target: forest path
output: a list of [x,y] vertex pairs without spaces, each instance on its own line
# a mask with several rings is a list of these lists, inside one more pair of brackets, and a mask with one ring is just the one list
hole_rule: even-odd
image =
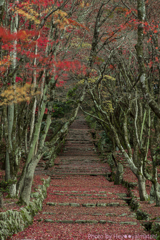
[[102,163],[96,152],[88,127],[82,114],[79,114],[74,123],[70,126],[64,150],[56,159],[54,168],[52,169],[50,186],[47,191],[47,197],[43,203],[43,209],[34,218],[33,224],[20,233],[21,238],[18,238],[18,234],[11,239],[22,239],[22,237],[29,239],[57,240],[61,240],[110,239],[147,239],[139,237],[147,235],[147,233],[136,218],[136,215],[130,209],[125,200],[127,196],[127,189],[120,185],[116,185],[112,182],[109,182],[105,176],[110,170],[110,169],[107,163]]

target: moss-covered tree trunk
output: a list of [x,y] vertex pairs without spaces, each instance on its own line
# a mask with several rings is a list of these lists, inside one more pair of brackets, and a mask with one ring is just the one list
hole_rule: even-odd
[[[8,132],[9,148],[10,152],[9,150],[10,166],[12,167],[11,172],[11,180],[16,180],[17,175],[16,177],[17,172],[15,171],[14,166],[17,165],[17,155],[16,157],[17,151],[14,152],[15,148],[13,151],[13,141],[16,142],[16,134],[13,134],[13,125],[15,121],[15,105],[14,103],[10,103],[12,104],[8,105]],[[13,42],[13,49],[11,52],[12,66],[12,68],[13,72],[16,68],[17,64],[17,40],[16,38]],[[18,13],[16,13],[14,17],[12,15],[11,22],[11,32],[15,34],[17,33],[19,17],[18,19]],[[11,196],[14,197],[16,196],[16,183],[12,183],[9,189],[10,193]],[[16,71],[13,76],[10,84],[14,86],[12,87],[15,87],[16,77]],[[16,131],[16,126],[15,129],[15,133]]]
[[160,190],[159,185],[158,181],[155,181],[154,184],[155,198],[156,202],[156,206],[160,206],[160,195],[159,188]]
[[21,190],[19,198],[19,203],[21,204],[28,205],[30,200],[30,196],[31,192],[32,184],[34,176],[35,169],[39,161],[43,155],[43,151],[39,151],[39,154],[38,152],[27,165],[25,169],[25,173],[23,181],[21,186]]
[[145,201],[148,200],[148,195],[146,191],[146,180],[143,174],[139,174],[138,177],[138,184],[140,199],[141,201]]
[[42,106],[41,110],[40,115],[36,124],[35,125],[32,140],[30,144],[30,145],[27,158],[25,165],[25,166],[22,173],[19,181],[17,185],[17,195],[19,195],[19,192],[20,194],[23,187],[24,182],[27,168],[28,168],[28,165],[31,161],[34,156],[36,143],[37,143],[39,135],[39,130],[41,127],[41,125],[45,110],[47,101],[47,90],[48,88],[47,83],[45,86],[44,93],[42,101]]

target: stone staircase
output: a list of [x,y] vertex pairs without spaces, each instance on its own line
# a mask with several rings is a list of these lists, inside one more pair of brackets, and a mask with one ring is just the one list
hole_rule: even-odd
[[106,175],[111,172],[107,163],[102,163],[99,158],[93,145],[91,136],[83,115],[78,115],[77,119],[70,127],[65,146],[62,153],[57,158],[51,173],[51,183],[48,189],[48,194],[43,205],[43,211],[36,215],[35,220],[40,222],[41,226],[54,231],[54,235],[52,239],[56,240],[73,239],[77,239],[81,240],[88,239],[126,239],[126,236],[137,236],[138,233],[143,235],[147,234],[136,218],[136,214],[132,212],[126,202],[127,196],[127,189],[122,186],[113,185],[115,184],[107,180]]
[[68,135],[66,139],[66,143],[62,153],[57,158],[55,162],[55,166],[52,172],[52,178],[62,175],[107,175],[110,171],[109,167],[106,163],[106,165],[102,164],[98,156],[97,157],[96,149],[93,144],[91,136],[87,125],[85,119],[83,115],[78,115],[77,120],[70,126]]

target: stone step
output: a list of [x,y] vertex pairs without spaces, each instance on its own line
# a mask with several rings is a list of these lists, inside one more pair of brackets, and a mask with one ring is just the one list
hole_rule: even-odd
[[71,163],[75,164],[73,163],[78,164],[90,164],[91,163],[96,164],[97,162],[97,166],[98,165],[103,163],[99,161],[96,160],[98,159],[92,159],[86,160],[88,159],[84,160],[86,159],[78,159],[75,163],[75,159],[69,159],[71,158],[67,159],[62,159],[62,157],[60,161],[62,165],[63,164],[71,164],[69,163],[73,164]]
[[[76,161],[74,162],[79,161],[91,160],[94,161],[92,160],[99,162],[101,162],[102,163],[100,159],[97,155],[95,156],[86,156],[88,157],[84,156],[78,156],[80,157],[74,156],[66,156],[68,157],[60,156],[59,154],[58,158],[61,160],[65,160],[69,161],[67,160]],[[104,163],[103,164],[104,166]]]
[[124,203],[117,202],[113,202],[105,203],[106,202],[98,203],[78,203],[74,202],[76,203],[62,202],[63,203],[57,202],[47,202],[46,205],[53,206],[64,206],[79,207],[95,207],[93,208],[100,207],[113,207],[124,206],[128,206],[128,204]]
[[91,134],[89,130],[89,128],[82,128],[82,129],[78,127],[76,128],[77,127],[73,128],[70,128],[69,126],[69,130],[68,133],[70,134],[71,133],[75,135],[81,134],[85,133],[83,134]]
[[89,169],[74,167],[76,168],[73,167],[69,168],[57,167],[59,166],[55,167],[53,171],[60,171],[69,172],[67,171],[75,173],[73,172],[84,172],[82,173],[87,172],[97,173],[103,171],[101,172],[105,173],[103,172],[108,173],[105,169],[101,168],[97,169],[95,168],[91,169],[93,168],[87,168]]
[[88,126],[87,125],[79,124],[79,126],[70,126],[70,129],[68,130],[75,130],[73,129],[78,130],[88,130]]
[[98,221],[96,220],[87,220],[83,219],[73,220],[67,219],[69,220],[58,220],[46,219],[42,219],[42,218],[36,221],[42,221],[52,223],[59,223],[74,224],[99,224],[97,223],[103,224],[110,223],[114,224],[127,225],[135,225],[133,226],[137,225],[137,222],[130,221],[120,222],[113,221],[107,220],[109,221],[102,219]]
[[92,162],[86,162],[88,163],[84,162],[79,162],[79,164],[77,163],[67,163],[67,164],[65,163],[55,167],[55,169],[66,169],[66,170],[70,169],[74,169],[85,170],[83,171],[88,170],[92,170],[92,168],[95,172],[95,170],[98,171],[102,169],[106,170],[105,169],[102,165],[101,167],[100,164],[92,163],[94,164],[91,168],[90,163]]
[[[109,194],[107,195],[113,194],[107,191],[109,190],[105,191],[100,191],[92,190],[88,191],[90,190],[86,191],[70,190],[65,191],[63,190],[53,190],[52,192],[58,193],[56,192],[61,193],[73,193],[77,194],[80,193],[81,195],[82,191],[84,193],[89,193],[98,195],[99,194]],[[125,193],[117,193],[115,194],[121,198],[126,197],[127,197],[127,194]],[[55,186],[53,184],[50,185]]]
[[75,150],[71,151],[64,151],[63,154],[62,152],[60,156],[78,156],[76,157],[81,156],[87,156],[85,157],[92,156],[97,156],[97,154],[96,153],[91,151],[92,152],[86,151],[78,151]]
[[97,197],[103,197],[105,198],[111,195],[104,194],[100,194],[88,193],[89,194],[83,193],[65,193],[59,192],[55,192],[53,193],[48,193],[51,195],[61,195],[65,196],[63,195],[68,196],[86,196],[86,197],[90,196],[94,197],[92,196]]
[[[88,142],[92,143],[87,139],[89,138],[85,138],[81,139],[83,138],[79,136],[80,137],[74,137],[74,139],[71,135],[71,137],[67,137],[66,140],[66,141],[75,142],[76,143],[77,142],[83,142],[84,145],[86,141],[86,143],[90,143]],[[80,144],[81,144],[82,143],[80,143]]]
[[70,126],[70,130],[74,129],[72,130],[76,129],[77,130],[81,129],[79,130],[83,130],[87,129],[88,131],[88,126],[86,124],[82,123],[79,122],[81,121],[77,121],[77,125],[72,125]]
[[81,171],[97,171],[95,172],[100,171],[103,169],[103,171],[108,172],[108,169],[103,167],[104,166],[100,166],[100,164],[96,164],[91,167],[89,163],[83,163],[84,162],[77,164],[78,163],[73,164],[75,163],[62,164],[56,165],[55,166],[53,170],[59,169],[62,170],[66,170],[68,171],[69,169],[74,170],[74,171],[79,169]]
[[85,147],[85,146],[81,147],[78,148],[76,147],[71,147],[65,148],[63,152],[65,153],[68,152],[83,152],[91,154],[94,154],[95,156],[96,150],[94,149]]
[[[99,212],[101,211],[93,213],[89,212],[91,213],[85,212],[77,212],[77,208],[75,213],[72,208],[73,213],[75,216],[77,215],[96,216],[101,216],[99,217],[103,216],[103,218],[107,219],[107,217],[112,217],[114,220],[115,216],[116,218],[118,217],[122,218],[125,217],[134,219],[135,218],[136,220],[136,214],[134,213],[123,213],[119,214],[118,212],[116,213],[109,213]],[[42,212],[43,215],[57,215],[57,213],[55,212]],[[63,215],[63,213],[60,214],[59,212],[58,215]]]
[[67,143],[66,144],[64,150],[68,149],[72,148],[71,149],[75,148],[76,149],[80,149],[85,148],[90,150],[93,149],[91,150],[95,150],[97,149],[93,146],[95,145],[87,144],[81,144],[77,143],[79,144],[75,143],[76,144],[70,143],[71,144]]
[[69,138],[69,136],[65,139],[67,144],[67,142],[74,143],[86,144],[87,143],[92,144],[92,142],[90,140],[86,139],[83,140],[74,138],[74,139],[70,136]]
[[102,169],[95,169],[89,168],[91,169],[87,169],[81,168],[83,169],[73,168],[67,168],[69,169],[59,168],[58,167],[56,168],[52,171],[56,172],[54,171],[59,172],[57,171],[61,172],[62,172],[62,171],[67,173],[68,172],[72,172],[70,173],[78,172],[76,173],[80,172],[85,173],[86,171],[86,173],[90,172],[91,173],[96,173],[94,174],[98,173],[102,173],[100,172],[104,173],[108,173],[109,172],[105,171],[105,168],[104,171],[102,167]]
[[60,170],[65,171],[78,171],[78,170],[82,172],[86,172],[90,171],[95,172],[99,172],[103,170],[103,172],[109,173],[106,171],[108,170],[105,170],[102,166],[101,168],[99,167],[97,168],[96,166],[92,168],[89,166],[85,164],[77,166],[76,164],[74,167],[72,163],[71,165],[69,164],[67,165],[63,165],[65,166],[59,165],[55,166],[54,170],[52,171],[62,171]]
[[79,172],[75,173],[71,172],[58,172],[60,173],[57,172],[56,174],[56,172],[52,174],[48,173],[50,174],[46,174],[52,178],[50,179],[54,179],[54,175],[56,178],[57,176],[66,175],[81,175],[96,176],[105,176],[108,174],[104,173],[85,173]]
[[88,146],[94,148],[96,147],[94,145],[89,142],[91,141],[82,141],[84,142],[78,141],[68,141],[70,142],[66,142],[65,147],[75,146],[76,147],[80,145],[88,147]]

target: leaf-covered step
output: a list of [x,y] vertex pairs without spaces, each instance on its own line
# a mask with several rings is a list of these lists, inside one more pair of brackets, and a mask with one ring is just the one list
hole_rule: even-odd
[[[67,219],[69,220],[56,220],[48,219],[44,219],[44,222],[55,223],[59,223],[74,224],[74,223],[77,224],[96,224],[100,223],[102,224],[109,223],[114,224],[129,225],[137,225],[137,222],[133,222],[129,221],[124,222],[108,221],[103,219],[98,221],[99,220],[84,220],[86,219],[73,220]],[[43,221],[43,219],[37,219],[37,221]]]
[[106,207],[111,206],[109,207],[123,206],[127,206],[127,204],[123,203],[125,204],[120,204],[119,202],[103,203],[81,203],[83,204],[76,203],[62,202],[64,203],[54,202],[47,202],[46,205],[53,206],[59,205],[60,206],[67,206],[78,207],[82,206],[83,207]]
[[100,197],[104,197],[105,198],[109,196],[106,194],[95,194],[91,193],[87,194],[84,194],[80,193],[82,194],[78,193],[73,194],[75,193],[61,193],[55,192],[57,193],[48,193],[51,195],[60,195],[64,196],[62,195],[69,196],[91,196]]
[[76,173],[70,172],[64,172],[58,171],[60,172],[55,172],[55,174],[53,175],[47,175],[51,177],[51,179],[53,179],[58,176],[68,175],[72,175],[79,176],[84,175],[93,176],[93,174],[96,176],[106,176],[106,173],[95,173],[85,172],[87,173],[79,172],[74,172]]
[[[123,213],[119,215],[119,213],[115,214],[117,213],[109,213],[99,212],[95,213],[89,212],[91,213],[86,212],[82,213],[84,212],[77,212],[75,213],[73,212],[74,215],[86,215],[97,216],[112,217],[121,217],[121,218],[125,217],[134,218],[136,219],[136,215],[135,213],[128,215],[128,213]],[[57,213],[55,212],[42,212],[43,215],[57,215]],[[58,215],[60,215],[59,212]],[[74,202],[73,204],[75,204]]]

